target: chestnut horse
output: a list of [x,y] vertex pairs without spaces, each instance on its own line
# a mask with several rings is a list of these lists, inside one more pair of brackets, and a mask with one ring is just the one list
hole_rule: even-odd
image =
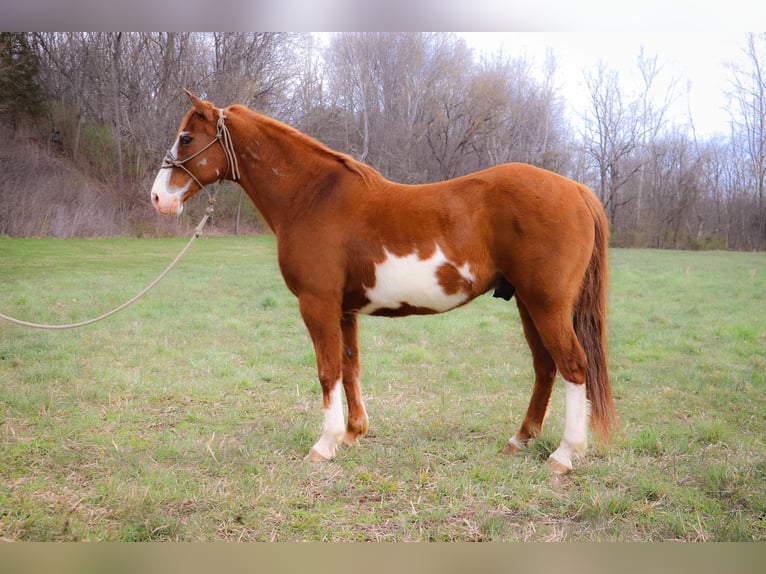
[[[551,470],[562,474],[572,469],[572,457],[586,450],[588,418],[595,436],[608,444],[615,417],[607,366],[606,313],[608,224],[601,203],[586,186],[556,174],[527,164],[509,163],[441,183],[402,185],[387,180],[372,168],[332,149],[290,127],[237,104],[222,110],[186,91],[193,106],[184,119],[152,187],[151,202],[160,214],[181,214],[184,203],[207,185],[223,179],[238,181],[276,237],[279,265],[286,285],[298,299],[300,312],[313,342],[323,396],[324,430],[306,457],[314,462],[334,458],[341,443],[352,445],[368,431],[368,419],[361,393],[357,314],[396,317],[444,312],[465,304],[488,291],[507,300],[514,295],[532,355],[535,377],[531,400],[520,428],[502,451],[521,451],[541,432],[557,371],[563,376],[565,395],[565,427],[561,444],[550,456]],[[345,391],[349,419],[344,423],[341,389]]]

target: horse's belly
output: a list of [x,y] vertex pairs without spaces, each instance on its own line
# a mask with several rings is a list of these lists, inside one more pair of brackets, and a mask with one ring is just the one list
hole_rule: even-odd
[[447,259],[439,246],[429,258],[421,259],[417,253],[404,256],[396,256],[386,250],[386,260],[375,265],[375,282],[373,286],[365,286],[365,297],[368,302],[358,311],[364,314],[387,315],[396,316],[414,314],[423,314],[443,312],[462,305],[473,297],[473,285],[475,278],[468,263],[459,266]]

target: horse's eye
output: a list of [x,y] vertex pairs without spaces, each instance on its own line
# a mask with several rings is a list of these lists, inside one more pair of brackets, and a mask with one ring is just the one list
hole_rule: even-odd
[[193,138],[188,135],[184,134],[180,136],[179,141],[182,145],[188,145],[192,142]]

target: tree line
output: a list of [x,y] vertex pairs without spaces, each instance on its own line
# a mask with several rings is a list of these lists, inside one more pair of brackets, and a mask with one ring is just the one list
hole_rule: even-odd
[[[1,33],[0,40],[0,166],[5,174],[0,183],[0,235],[100,235],[175,232],[180,224],[159,223],[147,202],[147,190],[189,104],[181,89],[186,87],[221,106],[239,102],[286,122],[329,145],[377,168],[385,177],[410,184],[444,179],[508,161],[522,161],[549,169],[588,184],[605,204],[613,231],[613,244],[633,247],[757,249],[766,248],[766,72],[766,34],[743,36],[744,63],[730,69],[731,132],[705,139],[697,136],[693,124],[679,124],[667,111],[678,88],[660,85],[661,58],[641,52],[636,57],[639,89],[628,89],[617,71],[598,61],[583,69],[590,100],[584,109],[573,111],[558,86],[555,56],[550,55],[541,63],[503,52],[478,59],[460,35],[445,33],[338,33],[320,43],[314,35],[299,33],[167,33]],[[216,226],[235,233],[261,229],[259,217],[234,186],[228,186],[216,214]],[[191,222],[202,204],[186,215]]]

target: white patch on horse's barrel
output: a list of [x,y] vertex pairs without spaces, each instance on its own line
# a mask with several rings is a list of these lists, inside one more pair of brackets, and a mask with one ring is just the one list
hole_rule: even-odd
[[458,266],[447,259],[441,248],[437,245],[435,252],[427,259],[419,258],[417,252],[401,257],[394,255],[384,248],[386,259],[375,266],[375,286],[365,288],[366,296],[369,301],[359,312],[365,314],[370,314],[383,309],[396,310],[405,304],[415,307],[441,312],[455,308],[469,299],[470,294],[462,289],[452,293],[446,293],[439,281],[438,270],[446,264],[454,268],[468,284],[474,283],[475,278],[468,263]]

